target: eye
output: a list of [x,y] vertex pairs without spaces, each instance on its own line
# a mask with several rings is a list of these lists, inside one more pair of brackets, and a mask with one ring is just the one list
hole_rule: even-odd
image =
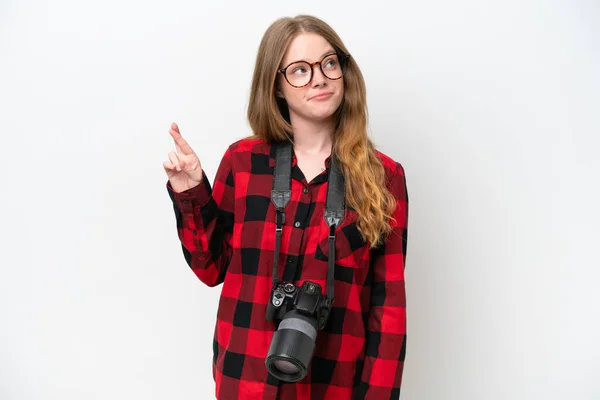
[[291,72],[293,74],[301,74],[306,73],[306,69],[303,67],[295,67],[297,68],[293,68]]
[[324,67],[327,68],[335,68],[338,64],[336,56],[329,58],[324,62]]

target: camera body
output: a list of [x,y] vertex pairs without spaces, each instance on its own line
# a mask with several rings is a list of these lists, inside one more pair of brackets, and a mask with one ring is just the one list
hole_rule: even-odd
[[286,314],[290,311],[294,310],[312,319],[316,322],[317,329],[323,329],[327,321],[331,308],[331,301],[322,293],[322,289],[320,285],[309,281],[305,281],[302,286],[298,287],[288,282],[281,282],[273,286],[266,312],[266,319],[273,322],[277,320],[283,320]]

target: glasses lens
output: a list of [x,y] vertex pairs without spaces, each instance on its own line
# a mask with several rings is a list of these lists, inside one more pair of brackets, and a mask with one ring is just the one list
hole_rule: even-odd
[[323,60],[321,64],[322,72],[323,70],[324,75],[330,79],[339,79],[343,74],[343,70],[341,65],[337,53],[332,55],[326,56]]
[[294,86],[302,86],[307,85],[311,78],[311,68],[309,64],[304,62],[298,62],[290,65],[286,70],[286,77],[289,83]]

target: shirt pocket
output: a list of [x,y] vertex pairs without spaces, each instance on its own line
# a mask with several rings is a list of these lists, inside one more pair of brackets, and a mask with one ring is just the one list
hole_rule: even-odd
[[[356,224],[358,213],[354,210],[346,209],[344,219],[340,225],[335,230],[335,264],[352,268],[356,268],[369,267],[368,259],[365,259],[365,253],[368,249],[369,245],[368,241],[363,240]],[[317,245],[315,258],[322,261],[328,262],[329,258],[329,228],[323,218],[321,224],[319,240]]]

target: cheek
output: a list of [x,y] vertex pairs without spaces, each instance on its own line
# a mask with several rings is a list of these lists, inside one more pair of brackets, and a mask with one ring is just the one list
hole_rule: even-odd
[[284,94],[287,102],[289,106],[295,107],[300,106],[304,101],[305,103],[305,93],[304,89],[296,89],[289,87],[284,90]]
[[337,92],[338,96],[338,100],[341,104],[342,99],[343,100],[345,93],[343,84],[341,84],[338,88]]
[[340,98],[343,98],[345,90],[344,89],[344,84],[343,79],[341,79],[337,82],[336,83],[337,93],[338,93]]

